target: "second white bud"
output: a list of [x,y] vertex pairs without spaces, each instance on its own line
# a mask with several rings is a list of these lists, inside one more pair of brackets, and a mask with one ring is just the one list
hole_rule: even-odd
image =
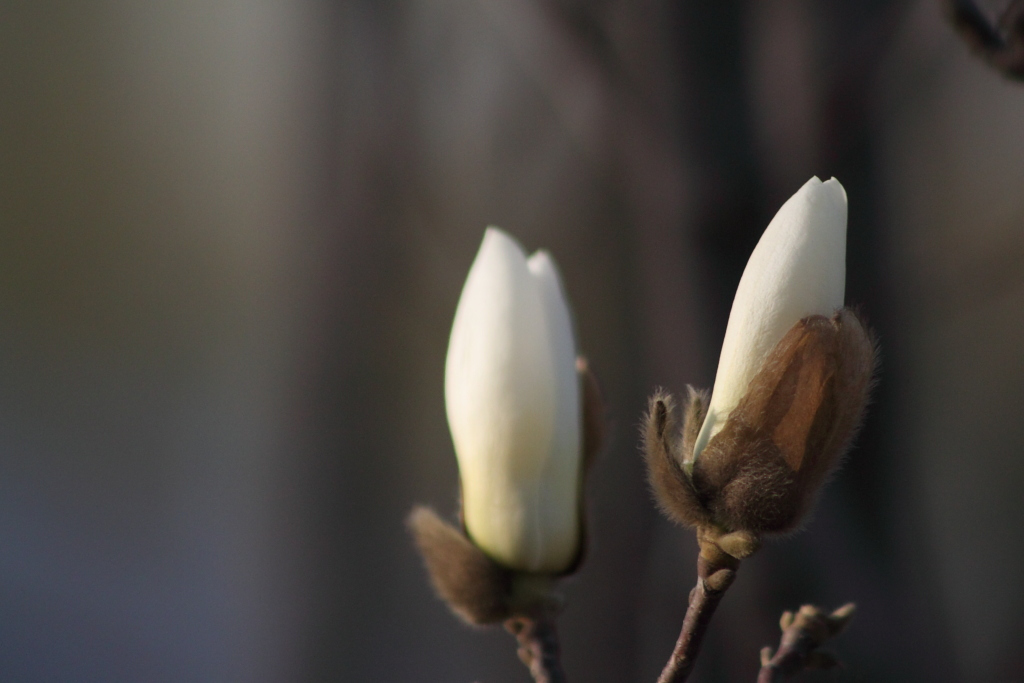
[[695,443],[693,459],[697,458],[713,436],[723,427],[729,415],[746,393],[750,382],[760,369],[766,357],[794,324],[809,315],[832,316],[844,303],[847,212],[847,197],[842,185],[834,178],[824,183],[814,176],[783,205],[766,229],[749,259],[738,286],[730,314],[707,415]]

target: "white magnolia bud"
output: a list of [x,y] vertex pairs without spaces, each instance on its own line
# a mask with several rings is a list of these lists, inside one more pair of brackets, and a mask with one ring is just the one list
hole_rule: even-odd
[[512,569],[555,574],[568,568],[577,555],[580,538],[579,508],[581,453],[581,411],[579,382],[575,367],[576,350],[569,307],[554,260],[543,250],[527,258],[519,244],[500,229],[488,228],[461,294],[452,329],[446,364],[445,389],[447,414],[460,470],[464,523],[471,539],[495,560]]
[[835,177],[824,183],[814,176],[784,204],[770,223],[752,253],[739,283],[729,318],[711,399],[705,419],[694,446],[693,459],[697,458],[713,436],[721,430],[729,415],[746,393],[751,381],[772,349],[795,324],[806,316],[817,314],[829,317],[844,304],[847,209],[846,191]]

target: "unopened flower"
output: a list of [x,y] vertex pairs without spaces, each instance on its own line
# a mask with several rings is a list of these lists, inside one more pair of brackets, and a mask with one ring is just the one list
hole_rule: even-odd
[[682,433],[676,431],[671,397],[659,394],[653,398],[645,437],[652,484],[663,509],[678,522],[728,532],[741,531],[755,534],[784,531],[795,527],[810,507],[821,484],[842,457],[863,416],[875,364],[874,343],[856,315],[844,307],[847,206],[845,191],[835,178],[823,183],[814,177],[781,207],[752,253],[738,287],[729,320],[710,403],[702,393],[689,390]]
[[580,542],[581,422],[580,384],[576,370],[576,352],[571,315],[555,262],[545,250],[527,257],[515,239],[495,228],[489,228],[465,283],[454,320],[446,363],[445,390],[447,413],[461,475],[464,525],[471,539],[492,558],[510,569],[555,574],[567,568],[577,556]]
[[844,305],[846,254],[847,201],[843,186],[834,178],[824,183],[815,177],[810,180],[782,206],[763,234],[750,257],[737,288],[726,331],[707,415],[696,441],[692,458],[697,458],[713,436],[723,428],[728,417],[745,395],[751,382],[772,350],[795,323],[810,315],[830,317]]
[[430,509],[418,505],[407,519],[435,589],[457,615],[469,623],[482,625],[556,610],[559,602],[552,592],[556,578],[575,572],[584,557],[582,487],[585,471],[601,446],[604,433],[604,409],[597,383],[584,358],[577,358],[570,311],[555,263],[547,252],[539,251],[528,258],[515,240],[495,227],[488,229],[463,289],[450,338],[445,383],[447,413],[459,465],[462,494],[462,529],[455,528]]

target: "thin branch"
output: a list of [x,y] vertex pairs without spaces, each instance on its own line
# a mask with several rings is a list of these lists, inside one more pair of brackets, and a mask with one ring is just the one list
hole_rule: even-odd
[[766,647],[761,652],[762,667],[756,683],[781,683],[791,676],[807,669],[828,669],[839,665],[839,661],[831,653],[818,649],[826,642],[840,633],[852,617],[855,607],[852,602],[828,614],[813,605],[805,605],[795,614],[787,611],[781,616],[780,625],[783,632],[778,650],[773,656],[770,648]]
[[1018,80],[1024,80],[1024,0],[1013,0],[1005,9],[997,25],[992,22],[973,0],[944,0],[948,17],[954,27],[973,50],[1004,76]]
[[686,680],[693,668],[705,633],[718,604],[733,581],[739,561],[720,552],[708,553],[712,555],[711,560],[706,557],[704,549],[698,559],[698,580],[690,594],[688,607],[680,634],[674,649],[658,680],[658,683],[681,683]]
[[560,661],[560,649],[554,616],[546,614],[534,617],[513,617],[505,622],[505,628],[517,638],[519,645],[518,654],[523,663],[527,665],[536,683],[566,683],[566,677]]

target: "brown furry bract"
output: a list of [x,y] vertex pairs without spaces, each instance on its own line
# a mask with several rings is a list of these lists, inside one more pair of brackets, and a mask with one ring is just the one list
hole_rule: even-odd
[[674,437],[671,398],[659,393],[653,398],[644,436],[652,487],[661,506],[673,520],[691,526],[715,525],[726,531],[746,530],[756,534],[788,531],[796,527],[809,512],[824,481],[840,462],[863,418],[876,365],[876,346],[870,334],[851,309],[841,309],[830,319],[823,316],[809,316],[796,323],[770,353],[742,399],[719,432],[696,459],[690,478],[682,468],[683,459],[692,453],[694,430],[699,430],[706,409],[691,389],[682,437]]
[[501,622],[511,616],[509,601],[512,585],[512,573],[498,564],[475,545],[460,531],[442,519],[431,508],[416,506],[406,520],[423,557],[434,588],[455,614],[470,624],[479,625]]
[[650,399],[648,412],[644,420],[643,443],[649,483],[657,503],[662,512],[673,521],[684,526],[705,526],[712,522],[711,512],[700,499],[690,478],[683,469],[683,458],[688,443],[690,452],[706,411],[706,395],[689,388],[687,405],[684,410],[685,421],[681,432],[677,422],[675,401],[671,395],[660,389]]

